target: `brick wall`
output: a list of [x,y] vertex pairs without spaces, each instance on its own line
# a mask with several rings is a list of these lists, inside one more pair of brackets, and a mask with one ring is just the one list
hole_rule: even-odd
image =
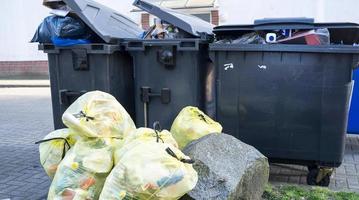
[[212,10],[211,13],[211,20],[212,24],[218,26],[219,24],[219,11],[217,10]]
[[150,28],[150,15],[147,13],[142,13],[141,16],[141,23],[142,29],[147,30]]
[[5,78],[15,76],[48,76],[49,72],[48,71],[48,62],[46,61],[0,61],[0,77]]

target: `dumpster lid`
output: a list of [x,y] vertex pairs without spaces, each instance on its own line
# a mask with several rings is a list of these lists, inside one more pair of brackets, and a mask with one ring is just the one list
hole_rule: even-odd
[[74,13],[79,17],[100,37],[107,43],[112,43],[120,39],[133,38],[137,38],[143,31],[135,22],[112,9],[96,2],[91,0],[63,0],[70,9]]
[[313,18],[266,18],[264,19],[254,20],[254,24],[238,25],[228,25],[218,26],[214,28],[214,33],[219,33],[227,31],[235,31],[246,30],[250,31],[263,30],[269,30],[292,29],[316,29],[320,28],[337,29],[359,29],[359,24],[346,22],[342,23],[315,23]]
[[326,28],[329,30],[330,34],[331,42],[336,43],[354,44],[359,42],[359,24],[347,22],[339,23],[340,22],[330,23],[315,23],[313,18],[269,18],[263,19],[255,20],[254,24],[240,25],[227,25],[219,26],[215,27],[213,31],[216,35],[220,37],[224,37],[228,35],[237,35],[239,36],[250,32],[257,31],[263,31],[268,32],[276,30],[287,29],[301,29],[306,30]]
[[189,15],[176,11],[172,9],[159,6],[155,5],[143,0],[135,0],[134,4],[133,5],[169,23],[196,37],[201,37],[203,34],[208,35],[213,35],[213,25],[197,17]]
[[306,24],[312,24],[314,23],[314,19],[312,18],[264,18],[262,19],[256,19],[253,24],[259,26],[257,25],[272,24],[282,24],[289,23]]

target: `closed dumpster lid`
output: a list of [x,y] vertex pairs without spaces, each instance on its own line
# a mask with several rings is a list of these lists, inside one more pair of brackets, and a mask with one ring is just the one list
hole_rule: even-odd
[[228,35],[241,35],[249,32],[258,31],[264,31],[268,32],[276,30],[287,29],[300,29],[307,30],[325,28],[329,29],[330,35],[330,39],[332,43],[338,43],[353,44],[359,42],[359,24],[347,22],[339,23],[340,22],[330,23],[315,23],[313,18],[267,18],[263,19],[255,20],[254,24],[240,25],[229,25],[219,26],[215,27],[213,31],[217,36],[222,37]]
[[213,35],[213,25],[197,17],[189,15],[176,11],[172,9],[166,8],[152,4],[146,1],[140,0],[135,0],[134,4],[133,5],[169,23],[177,27],[191,35],[195,37],[200,37],[204,34],[209,35]]
[[107,43],[113,43],[119,39],[134,38],[138,38],[143,31],[135,22],[112,9],[96,2],[91,0],[63,0],[72,11],[74,13],[79,17],[100,37]]

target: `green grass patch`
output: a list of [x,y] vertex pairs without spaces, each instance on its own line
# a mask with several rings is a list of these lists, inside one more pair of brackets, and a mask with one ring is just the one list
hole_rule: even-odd
[[325,188],[315,187],[310,188],[294,186],[281,186],[275,187],[268,185],[267,184],[265,191],[263,195],[263,199],[268,200],[359,200],[359,194],[355,193],[345,192],[337,192],[331,191]]

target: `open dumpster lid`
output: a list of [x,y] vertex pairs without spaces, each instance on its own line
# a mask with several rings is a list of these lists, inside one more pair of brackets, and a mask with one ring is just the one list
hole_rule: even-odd
[[161,7],[143,0],[135,0],[134,4],[133,5],[169,23],[177,27],[191,35],[195,37],[200,37],[204,34],[209,35],[213,35],[213,25],[197,17],[189,15],[176,11],[172,9]]
[[122,15],[114,10],[103,5],[91,0],[63,0],[71,10],[74,13],[79,17],[100,37],[107,43],[112,43],[119,39],[136,38],[140,35],[143,31],[135,22],[128,18]]

